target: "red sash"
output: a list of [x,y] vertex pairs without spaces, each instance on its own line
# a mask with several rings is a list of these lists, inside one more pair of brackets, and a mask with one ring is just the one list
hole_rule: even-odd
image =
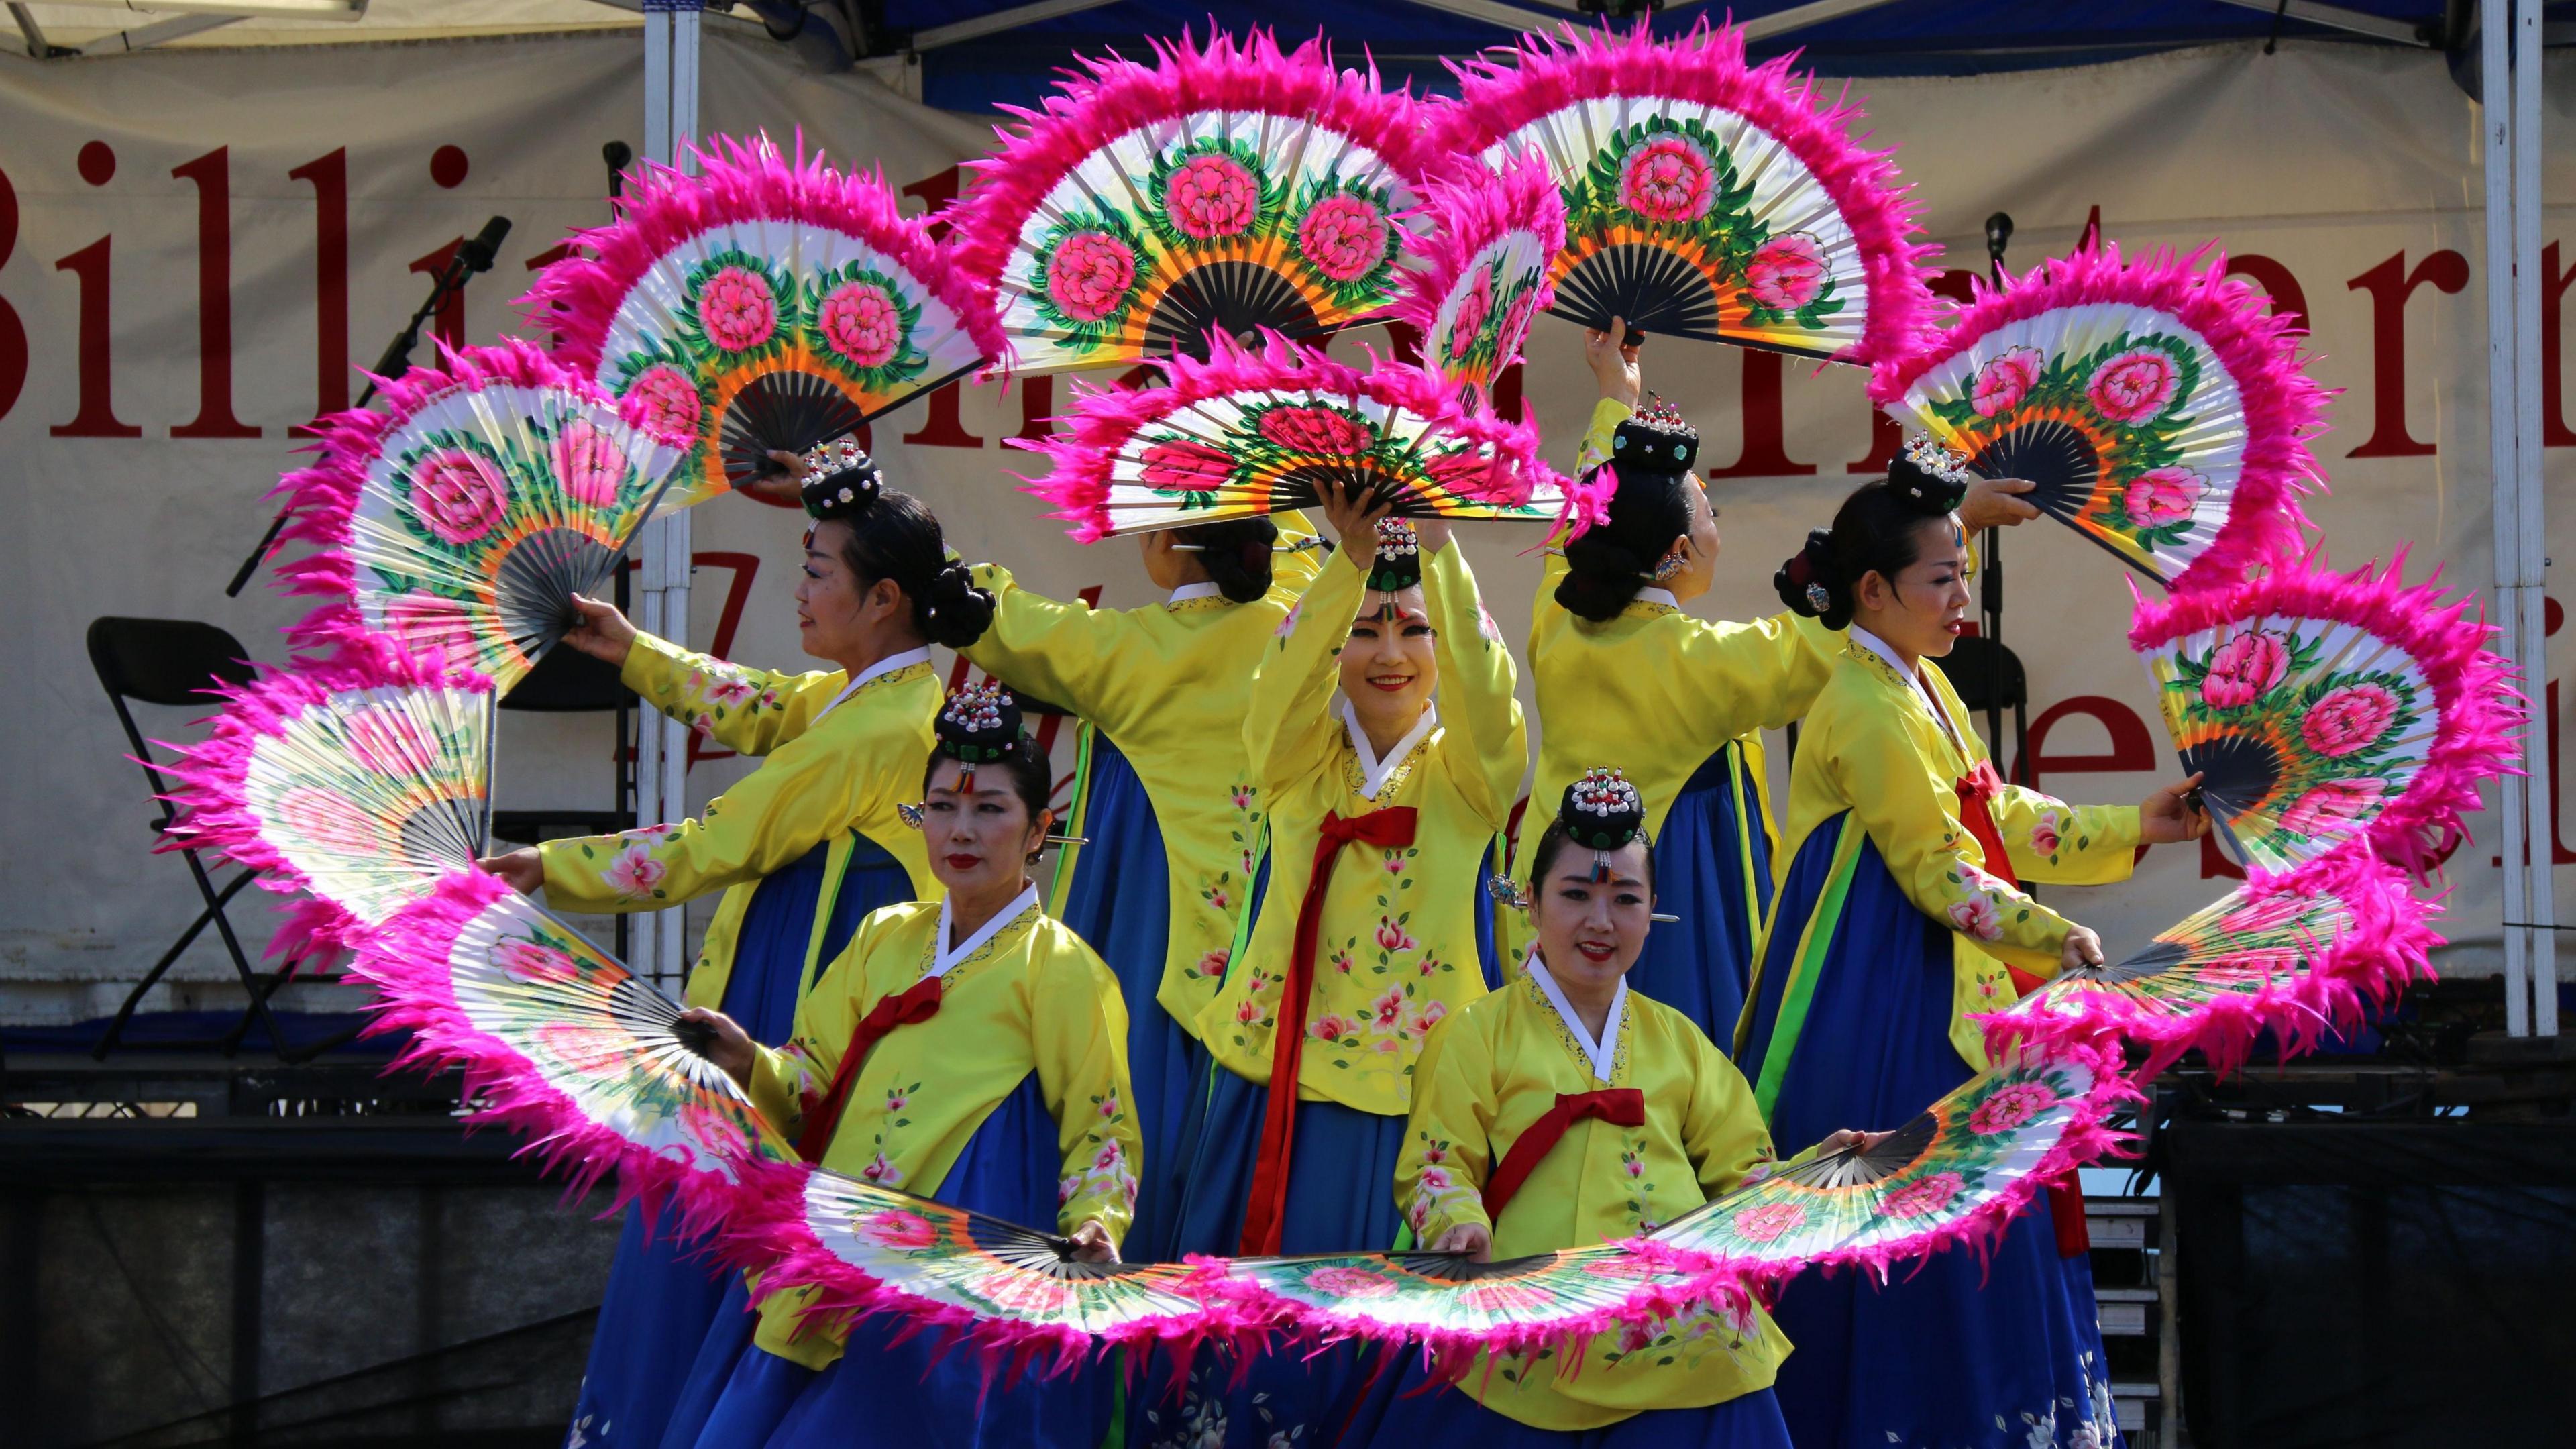
[[[1974,770],[1955,783],[1961,821],[1972,837],[1979,842],[1985,857],[1985,871],[2011,888],[2020,890],[2020,883],[1987,802],[2001,793],[2003,783],[1990,761],[1979,761]],[[2026,995],[2043,984],[2045,979],[2006,963],[2005,967],[2018,997]]]
[[938,1014],[943,978],[927,976],[906,990],[880,998],[855,1027],[824,1100],[807,1117],[807,1123],[797,1142],[798,1154],[808,1162],[819,1162],[829,1145],[864,1060],[875,1044],[899,1026],[925,1021]]
[[1238,1248],[1241,1256],[1273,1256],[1279,1254],[1292,1149],[1304,1034],[1326,892],[1343,846],[1359,842],[1388,849],[1410,845],[1415,839],[1417,808],[1391,807],[1347,819],[1329,811],[1322,824],[1310,878],[1299,908],[1290,965],[1283,986],[1272,1042],[1273,1060],[1258,1159]]
[[[1956,783],[1962,822],[1984,851],[1987,872],[2017,890],[2021,887],[1987,802],[1999,794],[2003,783],[1990,761],[1980,761],[1973,772]],[[2072,1258],[2089,1252],[2089,1236],[2081,1190],[2071,1178],[2047,1189],[2055,1239],[2062,1257]],[[2018,996],[2025,996],[2045,983],[2042,978],[2007,963],[2005,967]]]
[[1634,1088],[1609,1088],[1580,1093],[1558,1094],[1554,1105],[1514,1142],[1483,1190],[1482,1201],[1488,1223],[1498,1223],[1502,1213],[1529,1176],[1577,1120],[1597,1119],[1628,1127],[1642,1126],[1646,1116],[1642,1090]]

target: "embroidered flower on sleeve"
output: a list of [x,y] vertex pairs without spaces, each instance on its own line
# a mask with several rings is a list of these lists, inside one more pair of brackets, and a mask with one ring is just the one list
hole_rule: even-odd
[[2059,812],[2053,810],[2042,813],[2029,832],[2029,844],[2035,854],[2054,860],[2060,848],[2062,819]]
[[905,1179],[904,1175],[880,1150],[861,1171],[861,1178],[878,1186],[891,1188],[901,1186]]
[[653,897],[667,875],[668,866],[654,856],[651,846],[641,842],[632,842],[617,853],[604,872],[606,883],[624,899],[645,899]]

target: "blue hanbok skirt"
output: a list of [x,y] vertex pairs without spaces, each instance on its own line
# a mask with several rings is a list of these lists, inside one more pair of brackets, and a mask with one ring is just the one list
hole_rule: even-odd
[[[2061,1254],[2045,1199],[2017,1215],[1989,1258],[1953,1249],[1894,1271],[1884,1286],[1853,1272],[1803,1275],[1786,1288],[1773,1316],[1795,1349],[1778,1373],[1775,1389],[1799,1449],[1882,1449],[1891,1444],[1977,1449],[2115,1444],[2117,1431],[2087,1262]],[[1883,1131],[1900,1125],[1972,1075],[1948,1037],[1953,988],[1951,931],[1904,896],[1872,841],[1858,846],[1834,909],[1834,857],[1843,832],[1860,827],[1845,813],[1810,834],[1788,872],[1763,960],[1741,1059],[1783,1154],[1799,1151],[1843,1127]]]
[[[1209,1061],[1204,1048],[1157,1000],[1169,953],[1169,863],[1151,801],[1129,762],[1106,734],[1086,728],[1083,795],[1077,820],[1088,843],[1077,848],[1055,915],[1100,954],[1118,978],[1131,1022],[1128,1047],[1132,1104],[1143,1147],[1137,1207],[1120,1252],[1129,1261],[1172,1260],[1178,1199],[1193,1144],[1187,1134]],[[1255,899],[1268,875],[1266,854],[1252,886]]]
[[[659,1444],[680,1388],[735,1275],[714,1269],[703,1257],[699,1243],[680,1234],[672,1217],[627,1211],[573,1421],[572,1435],[584,1449],[631,1449]],[[746,909],[721,1009],[761,1043],[779,1044],[791,1035],[806,952],[828,861],[828,842],[760,882]],[[893,856],[863,836],[856,841],[826,926],[817,969],[838,955],[868,912],[914,898],[909,874]]]
[[[1644,1411],[1618,1422],[1587,1430],[1554,1430],[1532,1427],[1481,1405],[1462,1389],[1434,1383],[1418,1349],[1377,1350],[1371,1381],[1358,1398],[1348,1432],[1337,1441],[1357,1449],[1614,1449],[1791,1449],[1792,1441],[1773,1392],[1765,1387],[1709,1407]],[[1400,1369],[1387,1366],[1389,1352],[1402,1364]]]
[[1740,741],[1731,741],[1705,761],[1676,798],[1654,845],[1658,911],[1679,917],[1654,928],[1627,979],[1632,988],[1685,1014],[1721,1047],[1731,1041],[1742,1008],[1751,962],[1771,895],[1771,845],[1765,822],[1762,788]]
[[[909,1449],[979,1449],[990,1446],[1037,1446],[1041,1449],[1097,1449],[1107,1429],[1116,1383],[1112,1367],[1098,1360],[1060,1378],[1026,1372],[1010,1382],[975,1349],[938,1332],[906,1332],[912,1326],[899,1316],[873,1315],[853,1325],[843,1355],[818,1373],[753,1345],[750,1314],[737,1314],[711,1331],[690,1373],[663,1449],[837,1449],[880,1444]],[[930,1197],[1042,1230],[1055,1224],[1061,1154],[1055,1122],[1033,1072],[981,1124]]]

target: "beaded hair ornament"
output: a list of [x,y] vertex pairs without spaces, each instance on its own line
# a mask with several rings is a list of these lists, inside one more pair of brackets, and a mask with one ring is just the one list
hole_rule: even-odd
[[800,500],[808,515],[819,520],[837,512],[846,512],[872,503],[883,491],[881,470],[853,438],[847,436],[821,444],[804,454],[800,485]]
[[1610,853],[1645,836],[1645,812],[1641,794],[1619,769],[1593,768],[1566,787],[1557,816],[1569,840],[1594,851],[1592,879],[1596,882],[1610,879]]
[[1377,523],[1376,549],[1366,584],[1367,589],[1387,595],[1382,608],[1383,617],[1393,618],[1396,609],[1395,594],[1419,585],[1422,579],[1422,561],[1417,532],[1413,524],[1404,519],[1388,517]]
[[961,763],[956,789],[961,795],[973,792],[975,765],[1005,759],[1024,737],[1021,711],[1014,697],[999,684],[966,685],[950,695],[935,724],[938,752]]
[[[1616,425],[1607,466],[1614,467],[1622,487],[1673,487],[1694,469],[1700,437],[1673,404],[1651,393],[1644,406]],[[1659,585],[1670,581],[1688,562],[1678,545],[1662,556],[1644,576]]]
[[1916,433],[1907,440],[1900,456],[1891,462],[1888,476],[1890,485],[1913,502],[1929,517],[1949,513],[1958,509],[1976,475],[1969,470],[1967,457],[1945,447],[1927,433]]

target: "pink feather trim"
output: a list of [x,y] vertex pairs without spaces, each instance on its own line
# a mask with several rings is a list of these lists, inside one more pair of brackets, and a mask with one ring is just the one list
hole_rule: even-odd
[[313,891],[312,883],[264,838],[243,783],[256,746],[337,693],[380,687],[441,687],[488,693],[491,682],[479,674],[445,671],[362,637],[337,660],[282,668],[264,666],[250,685],[218,687],[224,702],[203,740],[185,746],[153,741],[172,753],[173,762],[159,767],[178,784],[166,797],[178,811],[156,852],[189,847],[208,850],[256,872],[263,890],[309,897],[284,907],[287,921],[270,944],[270,954],[297,958],[322,970],[354,948],[365,926],[343,908]]
[[2439,718],[2435,738],[2414,781],[2373,820],[2362,836],[2335,851],[2340,856],[2365,848],[2420,878],[2429,875],[2449,853],[2444,844],[2466,838],[2463,816],[2480,809],[2479,784],[2511,771],[2515,736],[2525,723],[2524,701],[2508,662],[2484,646],[2497,630],[2471,614],[2474,595],[2446,596],[2437,570],[2422,585],[2404,585],[2405,552],[2401,549],[2382,572],[2365,566],[2345,575],[2304,565],[2244,583],[2177,593],[2161,604],[2140,599],[2129,639],[2141,654],[2193,633],[2266,616],[2327,619],[2358,627],[2413,658],[2432,688]]
[[1539,484],[1561,487],[1568,499],[1568,512],[1585,526],[1606,515],[1608,487],[1565,480],[1539,458],[1537,434],[1524,425],[1463,411],[1453,388],[1429,370],[1372,357],[1373,368],[1365,374],[1267,331],[1260,349],[1245,349],[1213,336],[1209,360],[1200,363],[1181,356],[1156,363],[1166,374],[1161,386],[1104,388],[1083,392],[1067,419],[1072,426],[1037,440],[1012,439],[1015,445],[1045,454],[1055,466],[1044,480],[1023,479],[1026,491],[1055,506],[1054,516],[1075,522],[1070,536],[1086,544],[1110,535],[1107,505],[1113,459],[1139,429],[1200,401],[1231,393],[1268,389],[1312,391],[1396,407],[1430,421],[1434,429],[1493,449],[1500,469],[1518,484],[1497,494],[1509,501],[1525,500]]
[[760,1270],[754,1303],[794,1290],[811,1293],[799,1316],[805,1325],[825,1325],[841,1318],[892,1315],[910,1319],[913,1331],[931,1331],[981,1353],[986,1371],[1066,1373],[1114,1347],[1164,1348],[1184,1364],[1202,1345],[1215,1345],[1241,1355],[1259,1349],[1279,1322],[1275,1316],[1202,1282],[1184,1282],[1201,1307],[1185,1315],[1126,1323],[1098,1336],[1074,1327],[989,1317],[888,1286],[835,1254],[815,1237],[805,1218],[804,1193],[808,1167],[767,1165],[739,1189],[723,1252]]
[[1838,360],[1871,364],[1920,346],[1932,314],[1927,278],[1937,245],[1920,240],[1919,207],[1892,161],[1894,149],[1867,149],[1861,108],[1827,98],[1812,76],[1791,71],[1792,55],[1750,65],[1742,31],[1732,24],[1712,26],[1704,19],[1688,34],[1656,42],[1643,18],[1627,31],[1566,25],[1560,34],[1524,33],[1513,47],[1451,66],[1461,83],[1459,100],[1430,103],[1432,148],[1472,160],[1514,131],[1577,102],[1617,95],[1670,98],[1732,111],[1776,139],[1816,178],[1852,232],[1865,274],[1867,315],[1861,339]]
[[[568,1178],[567,1197],[583,1197],[606,1178],[616,1178],[608,1212],[639,1201],[649,1210],[675,1208],[682,1232],[693,1237],[727,1228],[745,1203],[743,1189],[720,1176],[650,1152],[590,1117],[539,1073],[521,1052],[477,1028],[454,997],[448,962],[461,930],[512,889],[497,876],[469,866],[450,875],[428,896],[366,934],[349,970],[379,989],[370,1032],[409,1031],[410,1042],[387,1070],[463,1070],[465,1100],[475,1105],[468,1126],[501,1125],[529,1138],[522,1150]],[[739,1165],[747,1177],[761,1165],[746,1159]]]
[[2385,1005],[2413,981],[2433,979],[2428,953],[2443,942],[2430,923],[2440,907],[2417,898],[2397,870],[2366,855],[2337,854],[2290,875],[2248,884],[2247,906],[2284,896],[2333,895],[2351,908],[2351,931],[2309,959],[2307,971],[2295,979],[2273,981],[2253,995],[2226,997],[2181,1015],[2157,1014],[2122,998],[2091,992],[2071,999],[2078,1004],[2043,1014],[2023,1007],[1980,1016],[1990,1052],[2001,1054],[2020,1042],[2040,1055],[2055,1055],[2077,1046],[2118,1056],[2133,1044],[2147,1053],[2137,1077],[2151,1078],[2196,1048],[2222,1076],[2240,1071],[2261,1035],[2271,1033],[2283,1059],[2313,1050],[2325,1033],[2350,1030],[2361,1022],[2365,1006]]
[[747,141],[723,136],[691,148],[698,175],[652,161],[628,181],[618,222],[573,234],[576,254],[549,266],[519,303],[532,322],[555,332],[555,355],[587,377],[597,377],[613,321],[636,284],[673,248],[719,224],[763,220],[796,221],[853,235],[903,268],[927,295],[956,315],[971,341],[990,359],[1008,354],[988,288],[973,281],[923,219],[904,216],[901,198],[878,170],[864,175],[829,168],[818,150],[809,159],[800,131],[792,159],[764,134]]
[[322,597],[326,602],[286,631],[300,649],[323,652],[335,662],[365,670],[381,667],[383,637],[363,623],[355,606],[356,570],[347,553],[352,517],[385,444],[425,407],[454,393],[506,387],[554,390],[615,413],[630,426],[644,427],[641,399],[615,400],[529,343],[507,337],[494,345],[451,350],[441,344],[438,367],[415,367],[398,379],[376,379],[383,408],[355,408],[323,417],[314,426],[315,439],[301,450],[320,455],[312,466],[286,474],[270,495],[285,495],[290,518],[280,540],[310,545],[307,556],[279,564],[276,571],[287,593]]
[[[1429,224],[1426,232],[1406,231],[1403,244],[1421,263],[1399,274],[1399,292],[1387,315],[1427,336],[1437,320],[1438,312],[1483,249],[1512,232],[1531,232],[1540,240],[1542,265],[1565,246],[1565,214],[1561,195],[1541,158],[1527,157],[1495,173],[1481,173],[1459,181],[1432,181],[1425,186],[1421,214]],[[1553,302],[1553,285],[1543,277],[1531,309],[1544,312]]]
[[2304,333],[2246,282],[2228,277],[2225,255],[2212,243],[2184,255],[2158,250],[2127,261],[2114,243],[2049,260],[1998,290],[1972,278],[1977,300],[1954,311],[1949,326],[1927,337],[1922,349],[1878,363],[1868,393],[1874,405],[1893,405],[1929,370],[1952,359],[1998,328],[2060,308],[2106,303],[2144,307],[2169,315],[2206,340],[2237,386],[2246,415],[2248,436],[2230,520],[2206,552],[2172,581],[2176,593],[2240,582],[2251,569],[2289,567],[2305,550],[2300,493],[2309,488],[2324,491],[2324,476],[2307,443],[2324,425],[2324,406],[2335,395],[2311,379],[2296,339]]
[[1382,91],[1375,69],[1335,70],[1329,47],[1319,36],[1284,53],[1268,30],[1256,29],[1240,40],[1218,31],[1202,46],[1185,34],[1178,42],[1153,40],[1154,65],[1112,57],[1077,59],[1082,71],[1069,75],[1037,110],[1003,106],[1018,121],[1015,129],[996,128],[1001,144],[993,155],[965,162],[973,183],[952,206],[956,263],[963,276],[988,289],[997,282],[1027,222],[1054,187],[1103,144],[1143,126],[1200,111],[1223,110],[1303,118],[1368,148],[1415,188],[1450,171],[1451,163],[1438,148],[1425,144],[1417,104],[1406,91]]

